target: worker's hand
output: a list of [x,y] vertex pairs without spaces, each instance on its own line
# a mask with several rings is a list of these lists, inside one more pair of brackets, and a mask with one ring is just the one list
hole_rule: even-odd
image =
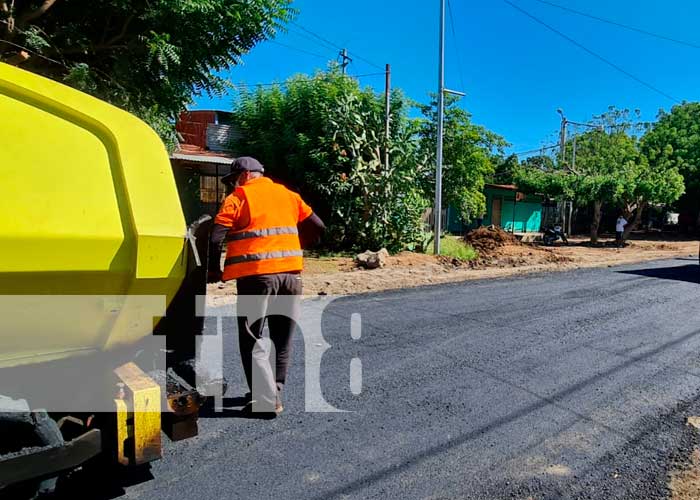
[[210,283],[217,283],[221,281],[222,279],[222,272],[218,270],[210,270],[209,272],[208,270],[207,282]]

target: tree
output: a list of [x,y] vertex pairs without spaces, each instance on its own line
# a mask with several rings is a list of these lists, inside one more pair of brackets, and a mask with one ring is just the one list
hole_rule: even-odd
[[[463,222],[468,223],[486,212],[486,203],[484,191],[486,179],[494,173],[495,159],[508,144],[501,136],[471,122],[471,115],[466,111],[458,107],[458,98],[448,94],[445,99],[445,124],[444,128],[443,177],[444,203],[459,209]],[[437,98],[433,96],[430,104],[419,106],[424,118],[420,123],[419,135],[422,155],[426,158],[429,165],[436,165],[435,146],[437,139]],[[426,177],[426,191],[434,193],[434,176]]]
[[697,214],[697,224],[700,228],[700,102],[675,105],[669,113],[663,111],[659,112],[658,120],[647,132],[642,139],[641,146],[644,153],[653,167],[660,170],[676,168],[683,175],[687,189],[686,193],[679,202],[681,209]]
[[515,155],[511,155],[505,158],[501,157],[495,159],[495,166],[493,174],[488,176],[488,182],[496,184],[513,184],[516,173],[520,167],[520,163],[518,157]]
[[639,171],[637,164],[642,162],[634,139],[623,131],[615,130],[609,134],[601,129],[596,129],[584,133],[577,138],[577,156],[576,167],[571,167],[570,191],[574,192],[574,199],[581,204],[593,203],[593,218],[591,226],[591,242],[597,242],[602,214],[602,208],[605,203],[619,204],[624,192],[630,190],[634,181],[633,173]]
[[624,216],[630,223],[625,229],[624,236],[625,240],[641,223],[643,211],[651,204],[670,205],[679,199],[685,191],[685,185],[683,177],[677,168],[662,164],[649,162],[645,156],[641,154],[638,161],[631,166],[627,173],[628,177],[619,196],[619,202]]
[[[625,238],[639,225],[644,209],[651,203],[673,203],[683,192],[683,180],[676,168],[665,165],[651,165],[640,151],[637,137],[629,133],[634,127],[630,120],[630,113],[626,110],[617,110],[611,107],[607,113],[593,118],[599,126],[576,137],[576,164],[565,163],[543,168],[522,168],[516,177],[521,189],[543,193],[559,199],[570,199],[580,205],[592,205],[591,242],[597,243],[603,205],[608,204],[618,207],[631,222],[626,229]],[[566,158],[572,158],[573,140],[567,143]]]
[[[388,145],[384,134],[384,97],[369,89],[362,90],[356,80],[345,76],[335,69],[311,77],[299,76],[290,79],[283,85],[242,92],[234,107],[235,119],[243,137],[234,144],[235,150],[259,157],[271,175],[300,190],[316,210],[329,224],[326,245],[336,249],[358,249],[386,247],[391,250],[398,250],[419,242],[422,235],[422,214],[427,204],[418,180],[426,172],[419,160],[413,123],[407,118],[408,103],[398,91],[392,94],[391,136]],[[386,168],[382,159],[387,146],[390,152],[390,168]]]
[[554,160],[549,156],[545,155],[539,155],[535,156],[529,157],[522,162],[525,167],[530,168],[534,168],[545,171],[553,170],[555,166]]
[[190,103],[193,94],[218,94],[226,88],[227,83],[220,73],[240,63],[243,55],[260,42],[271,38],[294,13],[290,8],[291,0],[149,0],[0,0],[0,60],[66,83],[137,114],[149,121],[158,131],[172,139],[173,130],[172,121]]

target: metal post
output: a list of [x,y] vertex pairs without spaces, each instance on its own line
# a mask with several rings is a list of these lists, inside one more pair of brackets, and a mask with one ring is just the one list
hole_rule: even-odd
[[346,75],[346,69],[348,65],[352,60],[348,55],[348,53],[347,49],[343,48],[340,53],[340,57],[342,58],[341,66],[343,75]]
[[439,74],[438,79],[439,83],[438,96],[437,150],[436,151],[436,176],[435,189],[434,226],[434,251],[435,255],[440,255],[441,251],[440,239],[441,235],[442,183],[443,149],[444,119],[444,99],[445,95],[444,74],[445,48],[445,10],[446,4],[445,0],[440,0],[439,60]]
[[562,166],[565,164],[566,157],[565,156],[566,139],[567,133],[567,120],[562,110],[557,108],[557,112],[561,115],[560,141],[560,159]]
[[391,88],[391,68],[390,64],[386,64],[386,74],[385,97],[385,111],[386,115],[385,120],[385,138],[386,142],[385,151],[385,166],[387,173],[390,166],[390,118],[391,104],[390,100]]
[[[577,142],[577,135],[574,135],[573,140],[572,166],[572,170],[576,170],[576,164]],[[572,232],[573,205],[573,201],[570,201],[569,204],[568,230],[568,235],[571,236]]]
[[[560,140],[560,167],[564,168],[566,161],[566,154],[565,147],[566,149],[567,124],[567,120],[561,108],[557,110],[561,117]],[[558,219],[563,225],[565,228],[565,214],[563,202],[559,202],[558,213]]]

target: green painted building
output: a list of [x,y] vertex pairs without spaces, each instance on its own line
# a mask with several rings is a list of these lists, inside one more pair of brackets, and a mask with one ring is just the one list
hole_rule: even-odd
[[[532,195],[526,195],[517,191],[517,187],[513,185],[498,185],[488,184],[485,188],[486,203],[487,211],[481,223],[486,226],[493,225],[500,227],[507,231],[518,233],[540,232],[542,224],[544,198]],[[462,233],[466,230],[462,222],[458,211],[450,207],[448,211],[448,231],[454,233]],[[479,222],[475,221],[471,227],[475,227]]]

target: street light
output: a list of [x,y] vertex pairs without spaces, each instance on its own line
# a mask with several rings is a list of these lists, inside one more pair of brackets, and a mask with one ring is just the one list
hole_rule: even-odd
[[434,208],[434,255],[440,255],[441,249],[440,236],[441,238],[442,190],[443,145],[444,125],[444,107],[445,85],[444,81],[445,43],[445,0],[440,0],[440,18],[439,43],[438,106],[437,140],[436,159],[435,205]]
[[436,162],[435,203],[434,208],[434,251],[435,255],[440,255],[441,249],[441,244],[440,240],[442,229],[442,181],[443,159],[444,117],[444,102],[446,93],[464,98],[466,94],[462,92],[445,88],[445,75],[444,71],[445,53],[445,10],[446,4],[445,0],[440,0],[440,39],[439,43],[438,108],[437,139]]

